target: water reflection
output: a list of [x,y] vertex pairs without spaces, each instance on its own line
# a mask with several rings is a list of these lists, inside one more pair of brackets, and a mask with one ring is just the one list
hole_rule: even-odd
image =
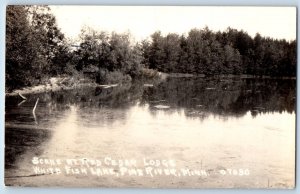
[[[293,180],[295,120],[295,80],[266,80],[240,79],[234,80],[177,78],[167,80],[151,87],[145,87],[143,82],[134,83],[105,89],[92,87],[87,87],[70,90],[40,94],[28,96],[28,100],[20,104],[20,99],[16,97],[7,97],[5,110],[6,127],[5,148],[6,174],[17,176],[20,172],[29,173],[31,157],[36,156],[51,158],[76,158],[84,157],[91,158],[109,156],[123,159],[148,157],[155,158],[174,158],[179,165],[198,168],[198,164],[208,169],[237,166],[246,166],[253,168],[254,178],[248,181],[249,186],[261,181],[259,177],[265,177],[288,184]],[[98,185],[97,180],[75,176],[47,183],[58,185]],[[26,180],[26,185],[43,185],[43,178],[34,181]],[[36,123],[31,111],[38,97],[40,100],[36,110]],[[19,179],[8,179],[9,184],[20,184]],[[147,181],[138,184],[146,185]],[[161,180],[156,180],[159,185]]]
[[295,110],[295,80],[265,80],[245,79],[231,80],[209,79],[184,79],[170,79],[156,87],[148,89],[143,94],[142,103],[148,103],[152,105],[158,104],[170,106],[172,110],[180,108],[185,109],[186,116],[191,117],[196,117],[205,118],[205,113],[212,113],[216,115],[228,117],[229,116],[239,117],[244,115],[250,110],[253,116],[254,116],[260,113],[273,112],[281,112],[286,111],[292,114]]
[[260,113],[287,111],[289,113],[295,112],[295,91],[296,85],[295,80],[275,80],[267,79],[263,80],[247,79],[230,80],[210,79],[173,78],[152,87],[143,87],[142,83],[129,84],[107,89],[90,87],[80,88],[73,90],[62,91],[30,96],[28,101],[20,103],[19,97],[11,97],[6,99],[6,121],[14,120],[23,121],[27,123],[32,120],[31,111],[37,98],[41,99],[39,106],[46,109],[37,111],[40,117],[45,117],[54,116],[53,111],[63,111],[69,109],[72,104],[87,110],[85,112],[94,112],[105,108],[110,109],[128,109],[139,101],[141,105],[147,104],[150,105],[150,110],[154,115],[156,110],[163,110],[171,113],[183,109],[187,117],[203,117],[203,113],[210,113],[222,116],[230,116],[239,117],[245,115],[249,110],[254,116]]

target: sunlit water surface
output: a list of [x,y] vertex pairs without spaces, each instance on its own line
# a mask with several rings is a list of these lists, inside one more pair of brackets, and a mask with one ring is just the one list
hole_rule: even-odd
[[[5,180],[7,185],[47,186],[79,186],[164,187],[215,187],[279,188],[294,187],[295,148],[295,80],[219,80],[189,79],[177,78],[158,83],[151,87],[146,87],[141,83],[125,85],[107,89],[88,87],[52,93],[46,93],[28,96],[28,100],[22,103],[20,97],[6,97],[6,117]],[[135,159],[139,162],[143,159],[174,160],[177,168],[202,169],[210,173],[210,176],[188,176],[184,177],[168,176],[143,177],[131,176],[94,176],[66,174],[52,175],[47,174],[35,176],[32,161],[34,157],[53,159],[77,159],[88,158],[102,160],[106,157],[118,160]],[[217,172],[230,169],[247,169],[250,174],[246,176],[224,175]],[[40,100],[34,115],[31,111],[38,97]],[[141,162],[137,167],[143,167]]]

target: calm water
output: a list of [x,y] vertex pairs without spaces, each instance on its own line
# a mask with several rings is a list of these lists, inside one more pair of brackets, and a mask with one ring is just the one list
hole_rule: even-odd
[[[135,83],[109,88],[84,87],[71,90],[27,96],[29,100],[23,101],[19,96],[6,98],[5,161],[5,180],[7,185],[45,186],[80,186],[166,187],[293,187],[294,183],[295,153],[295,105],[296,85],[295,80],[216,79],[170,78],[163,82],[155,84],[151,87],[140,83]],[[198,169],[205,170],[210,176],[189,176],[183,177],[162,175],[153,177],[145,176],[91,176],[83,174],[68,174],[64,173],[52,175],[48,172],[35,176],[32,161],[33,157],[52,159],[98,159],[102,161],[108,158],[119,160],[132,159],[137,160],[136,168],[143,167],[142,161],[145,159],[172,160],[176,162],[176,168]],[[249,175],[245,176],[233,175],[228,172],[232,169],[240,169],[249,171]],[[38,97],[39,101],[35,115],[31,112]],[[118,172],[118,165],[104,164]],[[226,171],[226,176],[220,173]]]

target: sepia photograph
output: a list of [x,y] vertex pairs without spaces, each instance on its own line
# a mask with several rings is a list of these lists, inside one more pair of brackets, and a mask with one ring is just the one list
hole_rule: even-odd
[[296,157],[296,131],[297,15],[297,7],[245,6],[108,6],[66,5],[6,5],[5,55],[5,165],[4,180],[6,186],[35,187],[89,187],[112,188],[181,188],[295,189]]

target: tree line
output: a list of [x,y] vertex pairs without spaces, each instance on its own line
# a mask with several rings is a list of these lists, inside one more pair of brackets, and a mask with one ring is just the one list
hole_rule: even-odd
[[188,35],[180,35],[173,33],[165,35],[158,31],[151,35],[151,41],[143,41],[142,46],[144,59],[144,63],[147,67],[164,72],[213,75],[228,74],[233,74],[237,75],[244,74],[255,75],[259,76],[263,75],[270,76],[296,76],[296,41],[290,41],[273,39],[268,37],[262,37],[258,32],[254,38],[242,30],[238,30],[230,28],[223,32],[214,32],[206,28],[202,29],[193,29],[188,32]]
[[41,80],[45,74],[50,75],[55,75],[59,74],[69,60],[70,53],[69,52],[64,35],[62,34],[57,26],[55,17],[50,13],[50,9],[46,6],[7,6],[6,15],[6,72],[5,76],[6,80],[6,89],[12,89],[35,84]]
[[136,77],[140,75],[143,67],[142,60],[142,55],[139,43],[134,44],[131,40],[131,37],[129,33],[119,34],[113,32],[109,34],[109,33],[102,31],[99,32],[87,27],[83,29],[80,36],[81,41],[77,49],[72,52],[72,61],[76,70],[77,71],[85,73],[90,77],[94,79],[98,83],[111,83],[116,82],[122,80],[126,81]]
[[7,6],[6,19],[6,88],[7,91],[26,86],[29,86],[44,82],[50,77],[64,75],[78,75],[85,76],[92,79],[98,83],[112,83],[120,81],[127,81],[140,75],[143,67],[141,49],[139,44],[133,42],[129,33],[123,34],[100,32],[94,30],[90,28],[83,28],[80,37],[80,43],[77,45],[72,45],[71,41],[67,40],[58,27],[54,16],[48,6]]
[[235,74],[265,75],[274,76],[296,76],[296,41],[278,40],[257,35],[253,38],[245,32],[229,28],[224,32],[213,32],[207,28],[201,29],[193,29],[186,35],[180,35],[172,33],[163,36],[161,32],[156,32],[151,35],[150,39],[135,43],[129,33],[118,34],[98,31],[88,28],[83,28],[80,37],[80,43],[73,45],[64,35],[57,26],[56,19],[48,6],[7,6],[6,15],[6,90],[12,90],[17,88],[39,84],[53,76],[79,74],[90,78],[98,83],[111,83],[130,80],[144,75],[142,70],[146,68],[168,73],[183,73],[212,75]]

